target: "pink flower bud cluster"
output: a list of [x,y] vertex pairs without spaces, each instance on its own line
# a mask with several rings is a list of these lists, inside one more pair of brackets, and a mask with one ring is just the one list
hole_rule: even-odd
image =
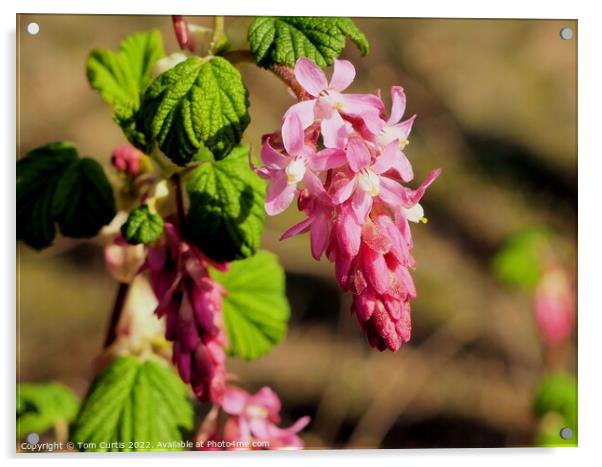
[[298,208],[308,216],[283,234],[282,239],[309,231],[312,256],[318,261],[325,252],[328,259],[335,263],[336,277],[341,288],[354,294],[352,309],[373,347],[395,351],[411,337],[410,302],[417,294],[408,269],[416,267],[411,252],[413,246],[409,222],[426,221],[419,203],[427,188],[440,175],[440,169],[434,170],[415,191],[403,185],[413,179],[413,169],[404,152],[416,116],[402,120],[405,109],[405,93],[400,86],[391,87],[392,106],[390,116],[385,120],[383,102],[378,94],[350,94],[342,92],[354,81],[355,69],[348,60],[335,60],[333,74],[329,82],[322,70],[310,60],[302,58],[295,63],[294,76],[310,98],[293,105],[285,114],[281,130],[265,137],[261,153],[262,167],[249,163],[257,174],[268,181],[265,208],[269,216],[281,213],[297,198]]
[[[166,316],[166,338],[173,343],[173,361],[183,381],[190,384],[196,396],[202,401],[220,403],[224,395],[226,375],[224,346],[226,342],[222,317],[222,297],[226,291],[208,275],[209,260],[195,247],[184,240],[174,223],[165,222],[163,238],[156,244],[149,247],[145,268],[149,271],[151,285],[159,303],[155,313],[160,317]],[[228,266],[212,263],[214,267],[225,270]]]
[[138,174],[140,170],[140,165],[143,157],[143,153],[133,146],[129,144],[124,144],[114,148],[111,158],[111,164],[118,170],[134,176]]

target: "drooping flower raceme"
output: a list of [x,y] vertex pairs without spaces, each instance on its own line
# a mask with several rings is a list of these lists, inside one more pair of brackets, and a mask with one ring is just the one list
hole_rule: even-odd
[[[183,381],[190,384],[196,396],[203,401],[221,402],[224,393],[226,375],[224,346],[226,342],[221,314],[223,289],[208,273],[209,260],[195,247],[182,238],[175,224],[166,222],[164,226],[164,235],[161,241],[149,248],[146,265],[150,275],[151,285],[159,302],[156,312],[159,317],[166,316],[166,338],[173,343],[173,360]],[[224,270],[224,265],[211,263],[214,267]]]
[[[391,88],[392,108],[388,119],[384,119],[384,106],[378,94],[343,94],[355,77],[355,69],[349,61],[335,60],[332,78],[329,83],[322,70],[307,58],[297,60],[294,72],[296,78],[311,98],[295,104],[285,113],[280,131],[265,137],[261,153],[263,167],[250,166],[269,182],[265,208],[270,216],[286,210],[296,196],[298,208],[308,217],[284,233],[282,239],[310,231],[311,253],[317,261],[324,254],[335,264],[336,278],[342,289],[354,293],[352,309],[373,347],[395,351],[411,337],[410,302],[417,294],[409,270],[416,265],[411,253],[413,245],[409,222],[426,222],[423,209],[419,203],[427,188],[440,175],[440,169],[433,170],[417,189],[411,189],[403,184],[411,181],[414,175],[412,167],[404,152],[416,116],[402,120],[406,103],[404,91],[399,85]],[[282,151],[276,151],[271,140],[282,140]]]

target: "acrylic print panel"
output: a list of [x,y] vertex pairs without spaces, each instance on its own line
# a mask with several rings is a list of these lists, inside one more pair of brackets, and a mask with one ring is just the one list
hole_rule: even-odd
[[577,445],[576,386],[576,62],[577,22],[572,20],[517,20],[427,19],[18,15],[17,240],[18,250],[17,451],[142,451],[228,449],[304,449],[571,446]]

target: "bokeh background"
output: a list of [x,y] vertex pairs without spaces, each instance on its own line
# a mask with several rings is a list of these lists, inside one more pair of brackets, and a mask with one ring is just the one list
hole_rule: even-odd
[[[545,370],[545,359],[533,316],[532,293],[503,284],[492,270],[492,259],[509,237],[526,229],[544,227],[554,233],[554,245],[572,277],[576,276],[577,183],[576,40],[561,40],[559,30],[568,26],[577,31],[576,21],[530,20],[355,19],[371,43],[371,53],[363,59],[352,45],[343,54],[355,64],[358,73],[351,92],[382,90],[387,103],[390,85],[403,85],[408,96],[408,114],[419,114],[407,152],[419,180],[436,166],[444,170],[423,201],[429,224],[414,226],[417,294],[413,307],[413,338],[399,353],[380,353],[368,346],[349,311],[351,299],[337,289],[331,263],[313,261],[305,235],[279,243],[280,233],[302,217],[293,209],[267,221],[262,246],[276,253],[287,271],[287,292],[293,312],[287,339],[268,356],[252,363],[232,359],[228,366],[250,390],[270,384],[283,398],[285,422],[308,413],[313,421],[303,434],[307,447],[475,447],[532,445],[536,421],[531,408],[534,388]],[[111,118],[111,111],[88,85],[85,75],[86,56],[93,47],[117,48],[124,36],[143,29],[160,28],[168,53],[178,50],[168,16],[80,16],[20,15],[18,23],[18,156],[50,141],[65,139],[75,142],[81,153],[108,163],[112,148],[125,140]],[[116,284],[104,270],[101,241],[75,242],[59,238],[53,247],[40,253],[18,245],[18,381],[60,380],[83,396],[93,375],[91,363],[102,346]],[[250,64],[239,65],[250,92],[252,121],[244,139],[257,149],[262,134],[273,131],[293,100],[277,77]],[[243,46],[249,18],[227,18],[226,26],[235,46]],[[576,371],[576,345],[572,345],[566,358],[567,369]],[[24,27],[32,20],[41,25],[38,36],[28,36]],[[197,17],[190,20],[209,27],[210,18]]]

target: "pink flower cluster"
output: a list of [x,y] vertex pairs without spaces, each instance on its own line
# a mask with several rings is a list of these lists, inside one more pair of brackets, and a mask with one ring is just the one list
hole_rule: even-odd
[[143,154],[140,150],[129,144],[124,144],[114,148],[111,157],[111,163],[118,171],[126,173],[133,176],[137,175],[140,170],[140,166]]
[[[209,276],[208,270],[209,260],[195,247],[182,238],[175,224],[166,221],[162,240],[149,248],[145,267],[149,270],[151,286],[159,302],[156,312],[159,317],[166,316],[166,338],[173,343],[173,361],[183,381],[190,384],[196,396],[203,401],[221,402],[224,394],[226,375],[224,346],[226,342],[222,320],[222,297],[225,292],[221,286]],[[215,267],[225,271],[227,266],[211,263]]]
[[277,215],[286,209],[296,197],[298,208],[308,216],[283,234],[282,239],[309,231],[312,255],[318,261],[324,253],[335,264],[336,276],[341,289],[354,293],[352,309],[373,347],[395,351],[411,337],[410,300],[416,297],[416,291],[408,269],[416,266],[410,252],[413,246],[409,222],[425,221],[419,202],[428,187],[440,174],[440,169],[434,170],[415,191],[403,185],[413,179],[413,169],[404,152],[415,117],[402,120],[405,109],[405,94],[400,86],[391,87],[392,109],[388,118],[384,118],[384,105],[379,95],[342,93],[355,79],[355,69],[348,60],[335,60],[332,77],[328,82],[322,70],[310,60],[302,58],[297,61],[294,71],[295,78],[310,97],[294,105],[285,113],[281,130],[265,137],[261,153],[262,167],[251,166],[260,177],[269,180],[265,205],[268,215]]
[[166,316],[166,338],[173,343],[173,361],[183,381],[190,385],[199,400],[213,403],[216,411],[225,413],[228,417],[221,438],[216,418],[209,420],[209,428],[203,427],[205,441],[211,441],[217,449],[230,446],[239,447],[276,449],[287,448],[300,448],[304,446],[297,434],[310,420],[305,416],[287,430],[276,425],[279,421],[280,402],[275,393],[266,387],[253,396],[238,388],[226,385],[226,356],[224,350],[227,340],[223,329],[222,299],[226,292],[208,273],[209,265],[223,271],[227,269],[228,265],[211,262],[195,247],[183,239],[176,224],[165,221],[163,238],[149,248],[144,268],[149,271],[151,286],[159,302],[155,313],[160,317]]
[[[303,447],[303,442],[297,434],[309,423],[310,418],[306,416],[299,419],[288,428],[279,428],[281,403],[277,395],[268,387],[261,388],[257,393],[253,395],[237,387],[229,386],[225,392],[222,404],[209,414],[197,437],[197,441],[202,441],[204,450],[222,449],[299,449]],[[219,415],[221,411],[227,416],[222,430],[220,426]]]

